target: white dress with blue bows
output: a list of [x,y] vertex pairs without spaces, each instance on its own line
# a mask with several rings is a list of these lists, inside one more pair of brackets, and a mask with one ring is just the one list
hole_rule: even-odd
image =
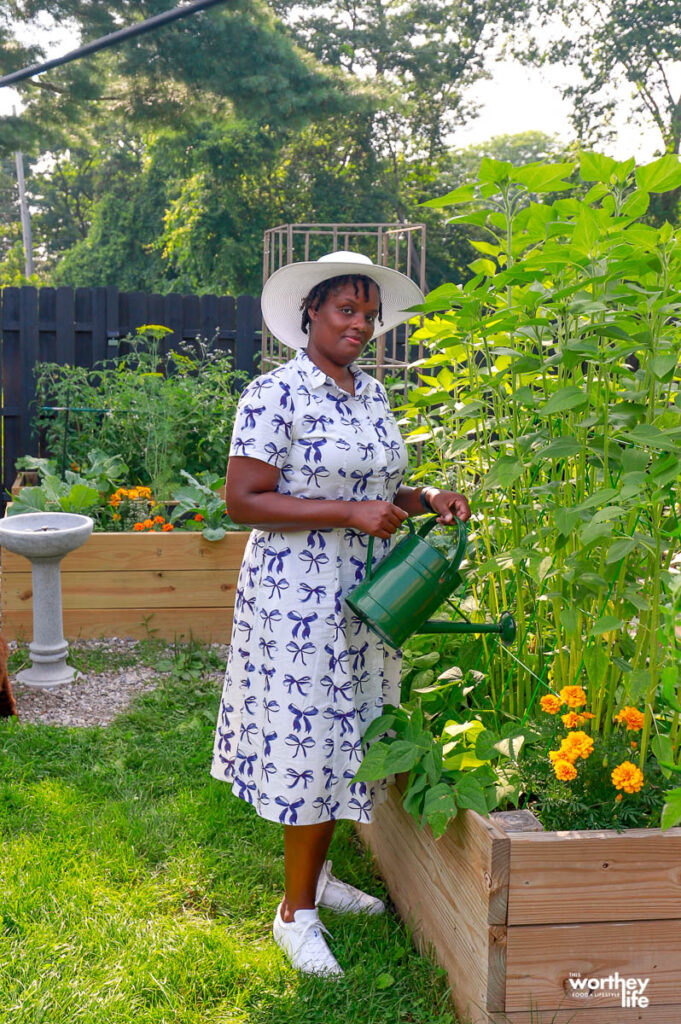
[[[362,737],[370,722],[381,713],[384,703],[399,704],[401,658],[352,615],[343,598],[364,577],[368,536],[353,529],[330,528],[295,531],[251,531],[237,585],[232,639],[216,733],[211,775],[232,783],[233,793],[252,804],[261,817],[289,824],[307,825],[341,818],[370,822],[373,808],[385,798],[386,782],[350,783],[363,757]],[[407,452],[382,385],[352,364],[356,395],[344,391],[300,350],[293,360],[249,383],[239,402],[229,455],[255,458],[280,468],[277,491],[300,498],[355,501],[393,500],[405,476]],[[376,562],[383,556],[391,541],[375,541]]]

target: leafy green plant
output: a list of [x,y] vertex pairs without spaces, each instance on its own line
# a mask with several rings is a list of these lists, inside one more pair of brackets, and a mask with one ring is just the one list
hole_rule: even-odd
[[[199,340],[192,344],[181,344],[164,359],[160,351],[160,342],[170,331],[162,326],[146,325],[135,336],[124,340],[129,351],[90,369],[42,362],[35,369],[37,384],[37,412],[34,423],[35,430],[45,438],[47,452],[52,455],[66,451],[66,465],[82,465],[95,427],[101,449],[118,453],[128,467],[130,479],[150,486],[159,499],[167,498],[183,467],[192,474],[207,470],[224,472],[237,401],[248,375],[233,369],[230,355]],[[69,418],[49,412],[45,407],[70,407]]]
[[180,475],[187,480],[187,484],[174,490],[173,497],[178,503],[171,515],[171,523],[181,523],[183,529],[197,531],[201,531],[207,540],[214,541],[222,539],[228,530],[238,529],[228,516],[225,501],[220,493],[224,486],[224,477],[208,473],[200,473],[197,479],[184,470],[180,470]]
[[[429,203],[440,208],[455,207],[452,222],[474,225],[486,239],[470,242],[479,254],[471,265],[473,276],[464,286],[445,285],[429,295],[422,311],[431,314],[419,332],[428,354],[416,365],[421,381],[401,410],[410,443],[423,445],[425,457],[417,475],[467,493],[473,510],[472,561],[463,570],[468,588],[465,605],[471,618],[495,617],[512,605],[520,626],[518,644],[507,649],[485,637],[465,646],[466,665],[485,674],[491,706],[510,721],[533,722],[539,697],[568,685],[584,685],[594,716],[586,728],[608,746],[617,712],[627,705],[644,707],[645,717],[636,761],[646,771],[656,730],[678,733],[678,650],[663,626],[672,629],[681,500],[681,379],[677,366],[681,329],[681,244],[670,223],[657,228],[641,222],[651,196],[681,186],[681,164],[670,155],[643,167],[587,152],[576,163],[513,165],[484,158],[477,181]],[[675,740],[666,750],[673,773],[680,755]]]
[[40,481],[39,487],[24,487],[14,499],[8,510],[9,515],[40,511],[60,511],[88,515],[99,519],[105,500],[117,482],[128,471],[125,463],[117,456],[109,456],[94,448],[88,452],[86,462],[81,471],[66,470],[63,481],[57,474],[55,461],[27,456],[17,460],[17,468],[37,471]]

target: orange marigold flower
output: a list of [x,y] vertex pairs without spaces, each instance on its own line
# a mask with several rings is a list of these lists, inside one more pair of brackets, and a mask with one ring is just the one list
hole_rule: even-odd
[[162,532],[168,532],[174,530],[174,526],[172,523],[166,522],[162,527]]
[[112,515],[113,520],[120,520],[121,516],[117,513],[113,513],[113,517]]
[[637,741],[633,740],[632,740],[630,745],[632,749],[637,749],[638,743],[637,745]]
[[141,523],[137,523],[133,524],[133,530],[136,531],[143,531],[145,528],[143,524]]
[[74,462],[72,462],[71,465],[71,469],[74,471],[78,472],[79,470],[79,466]]
[[143,525],[145,528],[150,529],[148,528],[153,528],[153,521],[148,518],[144,520]]
[[581,714],[582,718],[590,720],[596,718],[595,714],[586,711],[582,711]]
[[541,709],[549,714],[554,715],[559,711],[563,703],[559,697],[553,694],[547,694],[540,699],[540,705]]
[[194,521],[198,522],[202,522],[204,519],[203,515],[199,513],[197,513],[194,517]]
[[165,521],[164,517],[162,516],[155,516],[153,520],[154,524],[162,525]]
[[642,771],[630,761],[624,761],[612,771],[611,776],[612,782],[616,789],[623,790],[627,793],[636,793],[641,789],[644,783],[644,777]]
[[643,728],[644,720],[644,714],[636,708],[632,706],[625,706],[615,717],[615,721],[619,724],[625,724],[628,731],[638,731]]
[[574,760],[578,757],[585,759],[593,752],[593,740],[589,735],[582,731],[570,731],[560,746],[574,755],[569,759]]
[[558,779],[564,781],[571,781],[576,777],[577,771],[573,763],[567,760],[561,759],[557,759],[553,765],[555,774]]
[[618,802],[622,801],[623,797],[622,793],[618,793],[615,798],[616,801]]
[[571,711],[561,716],[561,719],[565,727],[569,729],[574,729],[578,726],[583,724],[586,716],[573,711]]
[[587,700],[585,690],[580,686],[564,686],[559,692],[560,697],[563,702],[567,704],[569,708],[577,708],[585,705]]

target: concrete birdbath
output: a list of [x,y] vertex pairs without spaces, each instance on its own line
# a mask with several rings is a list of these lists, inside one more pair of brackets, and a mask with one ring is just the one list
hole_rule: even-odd
[[65,555],[85,543],[93,530],[93,520],[87,516],[58,512],[38,512],[6,517],[0,523],[0,546],[29,559],[32,566],[33,598],[33,641],[28,645],[33,666],[18,673],[16,680],[32,687],[48,688],[72,682],[78,673],[74,668],[66,664],[69,643],[64,639],[61,594],[60,561]]

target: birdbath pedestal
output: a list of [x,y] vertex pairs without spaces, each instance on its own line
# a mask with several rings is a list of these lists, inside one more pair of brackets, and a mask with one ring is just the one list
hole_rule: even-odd
[[64,637],[61,594],[60,563],[62,558],[85,543],[93,530],[93,520],[88,516],[58,512],[37,512],[7,517],[0,521],[0,546],[29,559],[32,567],[33,599],[33,639],[29,646],[32,666],[16,674],[17,681],[33,687],[48,688],[72,682],[79,673],[71,666],[67,665],[68,644]]

